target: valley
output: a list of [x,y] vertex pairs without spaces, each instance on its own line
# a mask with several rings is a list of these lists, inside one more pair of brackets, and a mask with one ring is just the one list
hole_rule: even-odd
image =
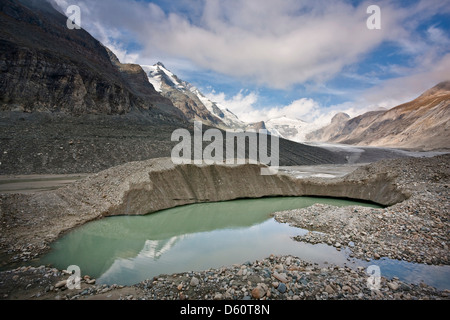
[[[210,44],[191,59],[182,56],[192,50],[163,55],[170,62],[150,62],[149,56],[124,55],[123,45],[155,58],[167,43],[152,28],[144,39],[160,41],[148,48],[139,36],[121,44],[108,38],[121,33],[120,28],[110,33],[98,23],[103,44],[93,34],[92,20],[87,24],[92,30],[68,28],[62,1],[0,0],[0,300],[369,300],[450,300],[449,268],[450,160],[449,150],[450,82],[442,77],[411,101],[351,117],[338,109],[329,123],[309,122],[281,113],[298,105],[286,101],[295,96],[296,101],[315,90],[332,107],[331,97],[343,95],[343,91],[312,83],[318,79],[330,79],[338,68],[323,64],[315,69],[327,71],[319,77],[311,75],[310,62],[279,71],[253,57],[239,68],[229,68],[200,62]],[[170,16],[176,25],[189,10],[170,14],[158,9],[158,3],[128,2],[122,9],[138,6],[150,15],[144,20],[160,22]],[[279,51],[269,60],[280,68],[291,51],[299,58],[309,54],[296,50]],[[219,90],[248,84],[255,92],[239,89],[234,96],[221,95],[208,81],[216,82]],[[246,50],[231,51],[226,42],[217,58],[246,56]],[[191,77],[210,92],[178,77],[174,70],[190,70]],[[326,108],[317,104],[303,106],[319,119]],[[266,73],[247,75],[255,60]],[[82,264],[79,278],[64,269]],[[264,96],[273,103],[272,108],[255,103]],[[87,19],[98,7],[82,7]],[[184,35],[169,38],[173,41],[189,42]],[[430,27],[425,30],[438,38],[441,34]],[[47,260],[62,245],[59,257]],[[199,19],[199,24],[214,25],[210,20]],[[242,92],[255,100],[246,103]],[[242,121],[240,115],[250,116],[252,121]],[[79,288],[71,286],[72,279],[78,280]],[[347,85],[351,93],[363,91]],[[238,78],[228,74],[239,69]],[[350,83],[336,78],[334,84]],[[269,85],[263,76],[271,74]],[[343,72],[345,80],[353,75]],[[327,46],[319,52],[331,52]],[[311,79],[297,80],[310,74]],[[203,38],[190,39],[195,44]]]

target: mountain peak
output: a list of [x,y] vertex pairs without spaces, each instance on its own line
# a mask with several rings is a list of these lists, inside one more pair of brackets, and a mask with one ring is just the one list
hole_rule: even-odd
[[350,119],[350,117],[347,113],[339,112],[332,118],[331,123],[338,123],[346,121]]
[[161,67],[167,70],[167,69],[162,62],[158,61],[154,66],[159,67]]
[[441,93],[448,93],[450,90],[450,81],[445,81],[441,82],[435,86],[429,89],[422,94],[421,97],[426,97],[434,95]]

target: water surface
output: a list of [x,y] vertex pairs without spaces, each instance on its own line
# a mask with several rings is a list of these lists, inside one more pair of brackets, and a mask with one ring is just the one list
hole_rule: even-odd
[[[337,206],[358,205],[377,207],[377,205],[341,199],[308,197],[280,197],[276,198],[248,199],[213,203],[196,204],[178,207],[143,216],[127,216],[111,217],[89,223],[71,232],[53,244],[53,250],[38,262],[55,266],[64,269],[71,265],[78,265],[83,273],[96,278],[98,283],[130,285],[159,275],[202,270],[262,259],[272,254],[279,255],[291,254],[306,261],[322,265],[329,263],[340,265],[366,266],[377,263],[382,269],[382,275],[386,276],[422,280],[426,278],[428,283],[433,282],[442,285],[441,269],[431,272],[437,279],[433,280],[427,267],[389,259],[383,259],[370,263],[348,258],[348,250],[337,251],[334,247],[323,244],[314,245],[295,241],[291,238],[309,231],[276,222],[271,216],[271,212],[306,207],[316,203],[332,204]],[[449,270],[445,269],[443,274],[448,280]]]

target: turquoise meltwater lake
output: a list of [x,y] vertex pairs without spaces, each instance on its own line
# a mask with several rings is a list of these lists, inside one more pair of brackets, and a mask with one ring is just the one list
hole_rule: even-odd
[[80,267],[82,275],[87,274],[97,279],[97,283],[129,285],[164,274],[202,270],[262,259],[271,255],[293,255],[312,263],[346,265],[353,267],[375,264],[379,265],[383,276],[388,277],[396,276],[405,281],[414,283],[420,281],[442,288],[450,288],[449,279],[450,271],[448,267],[429,266],[388,259],[384,259],[368,262],[348,258],[349,249],[339,251],[325,244],[314,245],[295,241],[291,238],[309,231],[276,222],[270,215],[277,211],[306,207],[318,203],[329,204],[337,206],[359,205],[373,207],[380,207],[375,204],[342,199],[307,197],[277,197],[275,198],[247,199],[213,203],[192,204],[165,210],[143,216],[124,216],[110,217],[88,223],[70,232],[52,245],[52,250],[35,263],[51,265],[64,270],[70,265],[76,265]]

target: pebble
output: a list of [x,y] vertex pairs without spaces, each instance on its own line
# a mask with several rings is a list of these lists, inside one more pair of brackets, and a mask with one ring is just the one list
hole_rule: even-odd
[[281,293],[285,293],[287,289],[286,285],[284,283],[280,283],[278,287],[277,286],[277,290]]
[[398,283],[394,282],[390,282],[386,285],[388,285],[388,287],[394,291],[396,291],[397,290],[399,286]]
[[334,294],[335,292],[333,288],[329,285],[328,284],[325,288],[325,292],[327,292],[329,294]]
[[194,287],[198,285],[199,283],[199,279],[195,277],[192,277],[190,282],[190,286],[193,286]]
[[60,281],[55,284],[55,288],[61,288],[65,286],[66,286],[67,282],[67,280],[63,280],[61,281]]
[[288,281],[287,279],[284,275],[280,274],[276,273],[278,272],[274,272],[273,275],[273,277],[282,282],[287,283]]
[[254,299],[261,299],[266,293],[264,289],[262,287],[258,286],[252,290],[251,294]]

